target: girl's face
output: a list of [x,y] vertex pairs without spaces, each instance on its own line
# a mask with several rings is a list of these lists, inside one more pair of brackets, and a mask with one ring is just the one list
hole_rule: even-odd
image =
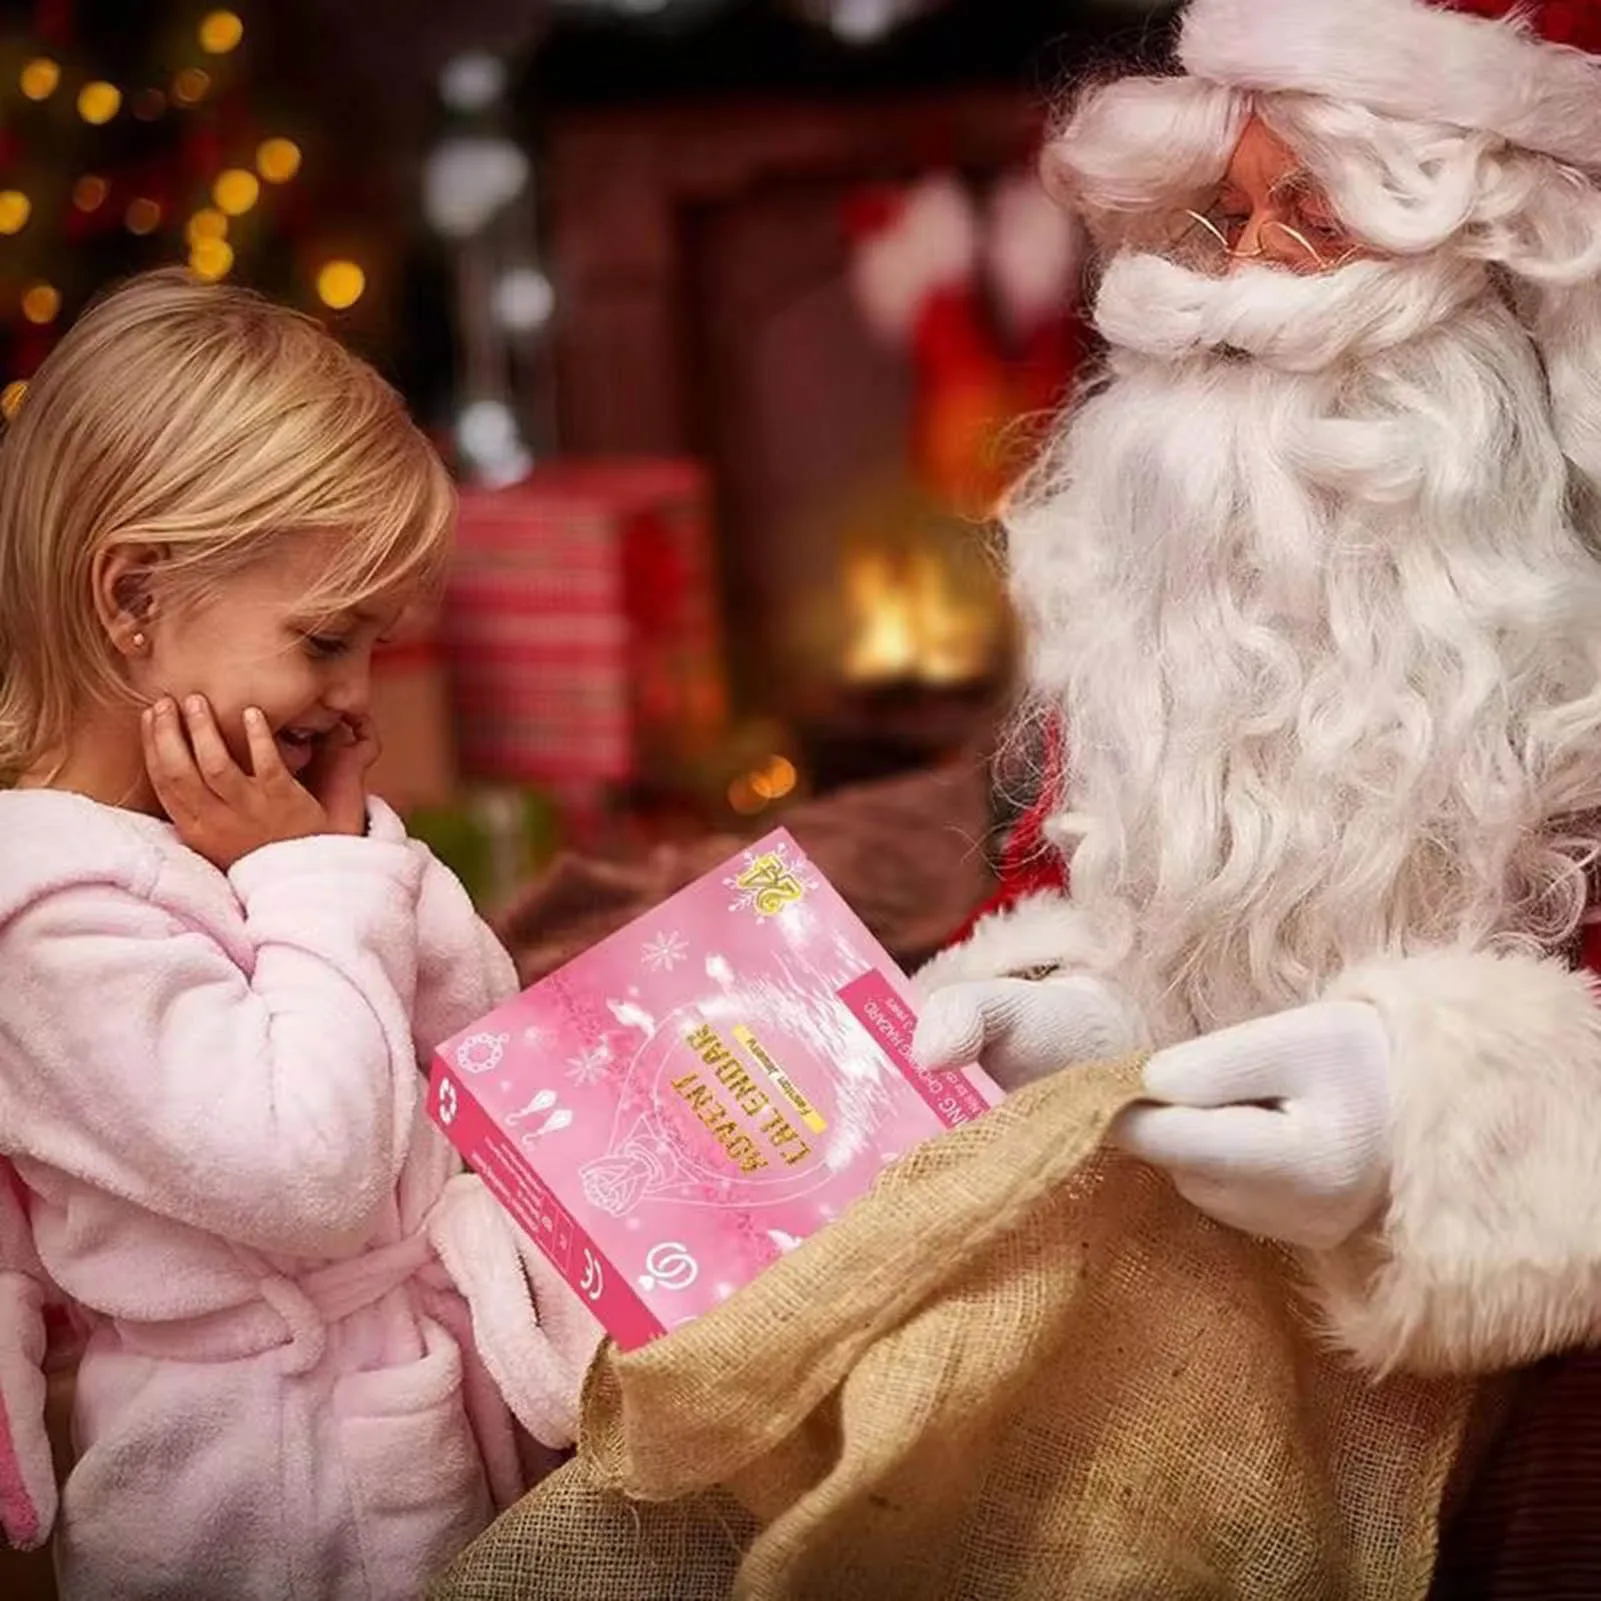
[[204,695],[237,761],[246,764],[243,716],[247,708],[260,707],[271,724],[286,766],[297,775],[309,767],[323,739],[342,724],[365,718],[368,710],[373,649],[402,611],[404,596],[385,601],[382,608],[353,610],[330,617],[306,607],[322,573],[321,558],[309,543],[285,541],[283,549],[260,559],[195,603],[164,607],[157,585],[148,616],[141,624],[145,647],[129,659],[132,685],[145,699]]

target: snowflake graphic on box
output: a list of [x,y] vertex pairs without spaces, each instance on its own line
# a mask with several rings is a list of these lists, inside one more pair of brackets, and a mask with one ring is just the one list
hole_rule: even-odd
[[676,931],[662,931],[643,945],[641,960],[650,971],[660,973],[670,973],[681,963],[688,959],[689,951],[688,942]]
[[740,869],[723,880],[724,887],[732,892],[729,910],[741,913],[752,912],[765,919],[820,887],[809,860],[786,840],[778,840],[766,849],[750,848],[742,853]]
[[595,1046],[584,1049],[567,1061],[567,1077],[581,1087],[593,1086],[605,1078],[611,1069],[613,1059],[610,1045],[604,1042]]

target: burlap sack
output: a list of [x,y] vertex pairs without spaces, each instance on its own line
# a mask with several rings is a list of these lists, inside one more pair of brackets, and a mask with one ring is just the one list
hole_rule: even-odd
[[1137,1064],[1075,1070],[1018,1096],[982,1122],[930,1144],[885,1175],[871,1197],[714,1313],[629,1357],[605,1350],[588,1378],[581,1455],[471,1546],[432,1593],[436,1601],[1025,1601],[1035,1597],[1093,1601],[1402,1601],[1428,1593],[1441,1496],[1472,1398],[1466,1384],[1365,1381],[1319,1345],[1296,1298],[1291,1263],[1277,1250],[1210,1225],[1151,1171],[1098,1149],[1113,1117],[1136,1096]]

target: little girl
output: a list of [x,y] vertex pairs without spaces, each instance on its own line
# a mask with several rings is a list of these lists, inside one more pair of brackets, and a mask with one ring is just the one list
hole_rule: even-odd
[[74,1461],[60,1499],[55,1558],[64,1601],[407,1601],[524,1483],[512,1411],[550,1448],[566,1445],[593,1328],[423,1116],[420,1060],[514,989],[514,971],[454,880],[364,788],[376,745],[367,714],[373,645],[441,571],[454,509],[447,475],[389,387],[311,322],[242,291],[163,272],[134,281],[88,312],[39,371],[0,449],[0,780],[0,959],[0,1158],[0,1244],[0,1508],[15,1540],[46,1533],[55,1492],[41,1419],[42,1284],[88,1326],[73,1406]]

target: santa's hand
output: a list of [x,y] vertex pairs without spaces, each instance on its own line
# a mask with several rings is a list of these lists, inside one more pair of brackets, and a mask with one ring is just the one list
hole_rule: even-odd
[[1334,1249],[1371,1221],[1385,1200],[1388,1185],[1390,1108],[1388,1039],[1377,1012],[1362,1003],[1315,1004],[1219,1032],[1161,1051],[1147,1065],[1144,1084],[1155,1105],[1139,1105],[1123,1115],[1113,1131],[1117,1143],[1129,1153],[1167,1171],[1184,1198],[1221,1223],[1255,1235],[1310,1249]]
[[1004,979],[956,984],[933,992],[924,1004],[913,1042],[913,1056],[921,1067],[936,1072],[978,1063],[1003,1089],[1012,1090],[1074,1064],[1127,1056],[1140,1047],[1139,1021],[1110,988],[1094,977],[1074,975],[1031,980]]

